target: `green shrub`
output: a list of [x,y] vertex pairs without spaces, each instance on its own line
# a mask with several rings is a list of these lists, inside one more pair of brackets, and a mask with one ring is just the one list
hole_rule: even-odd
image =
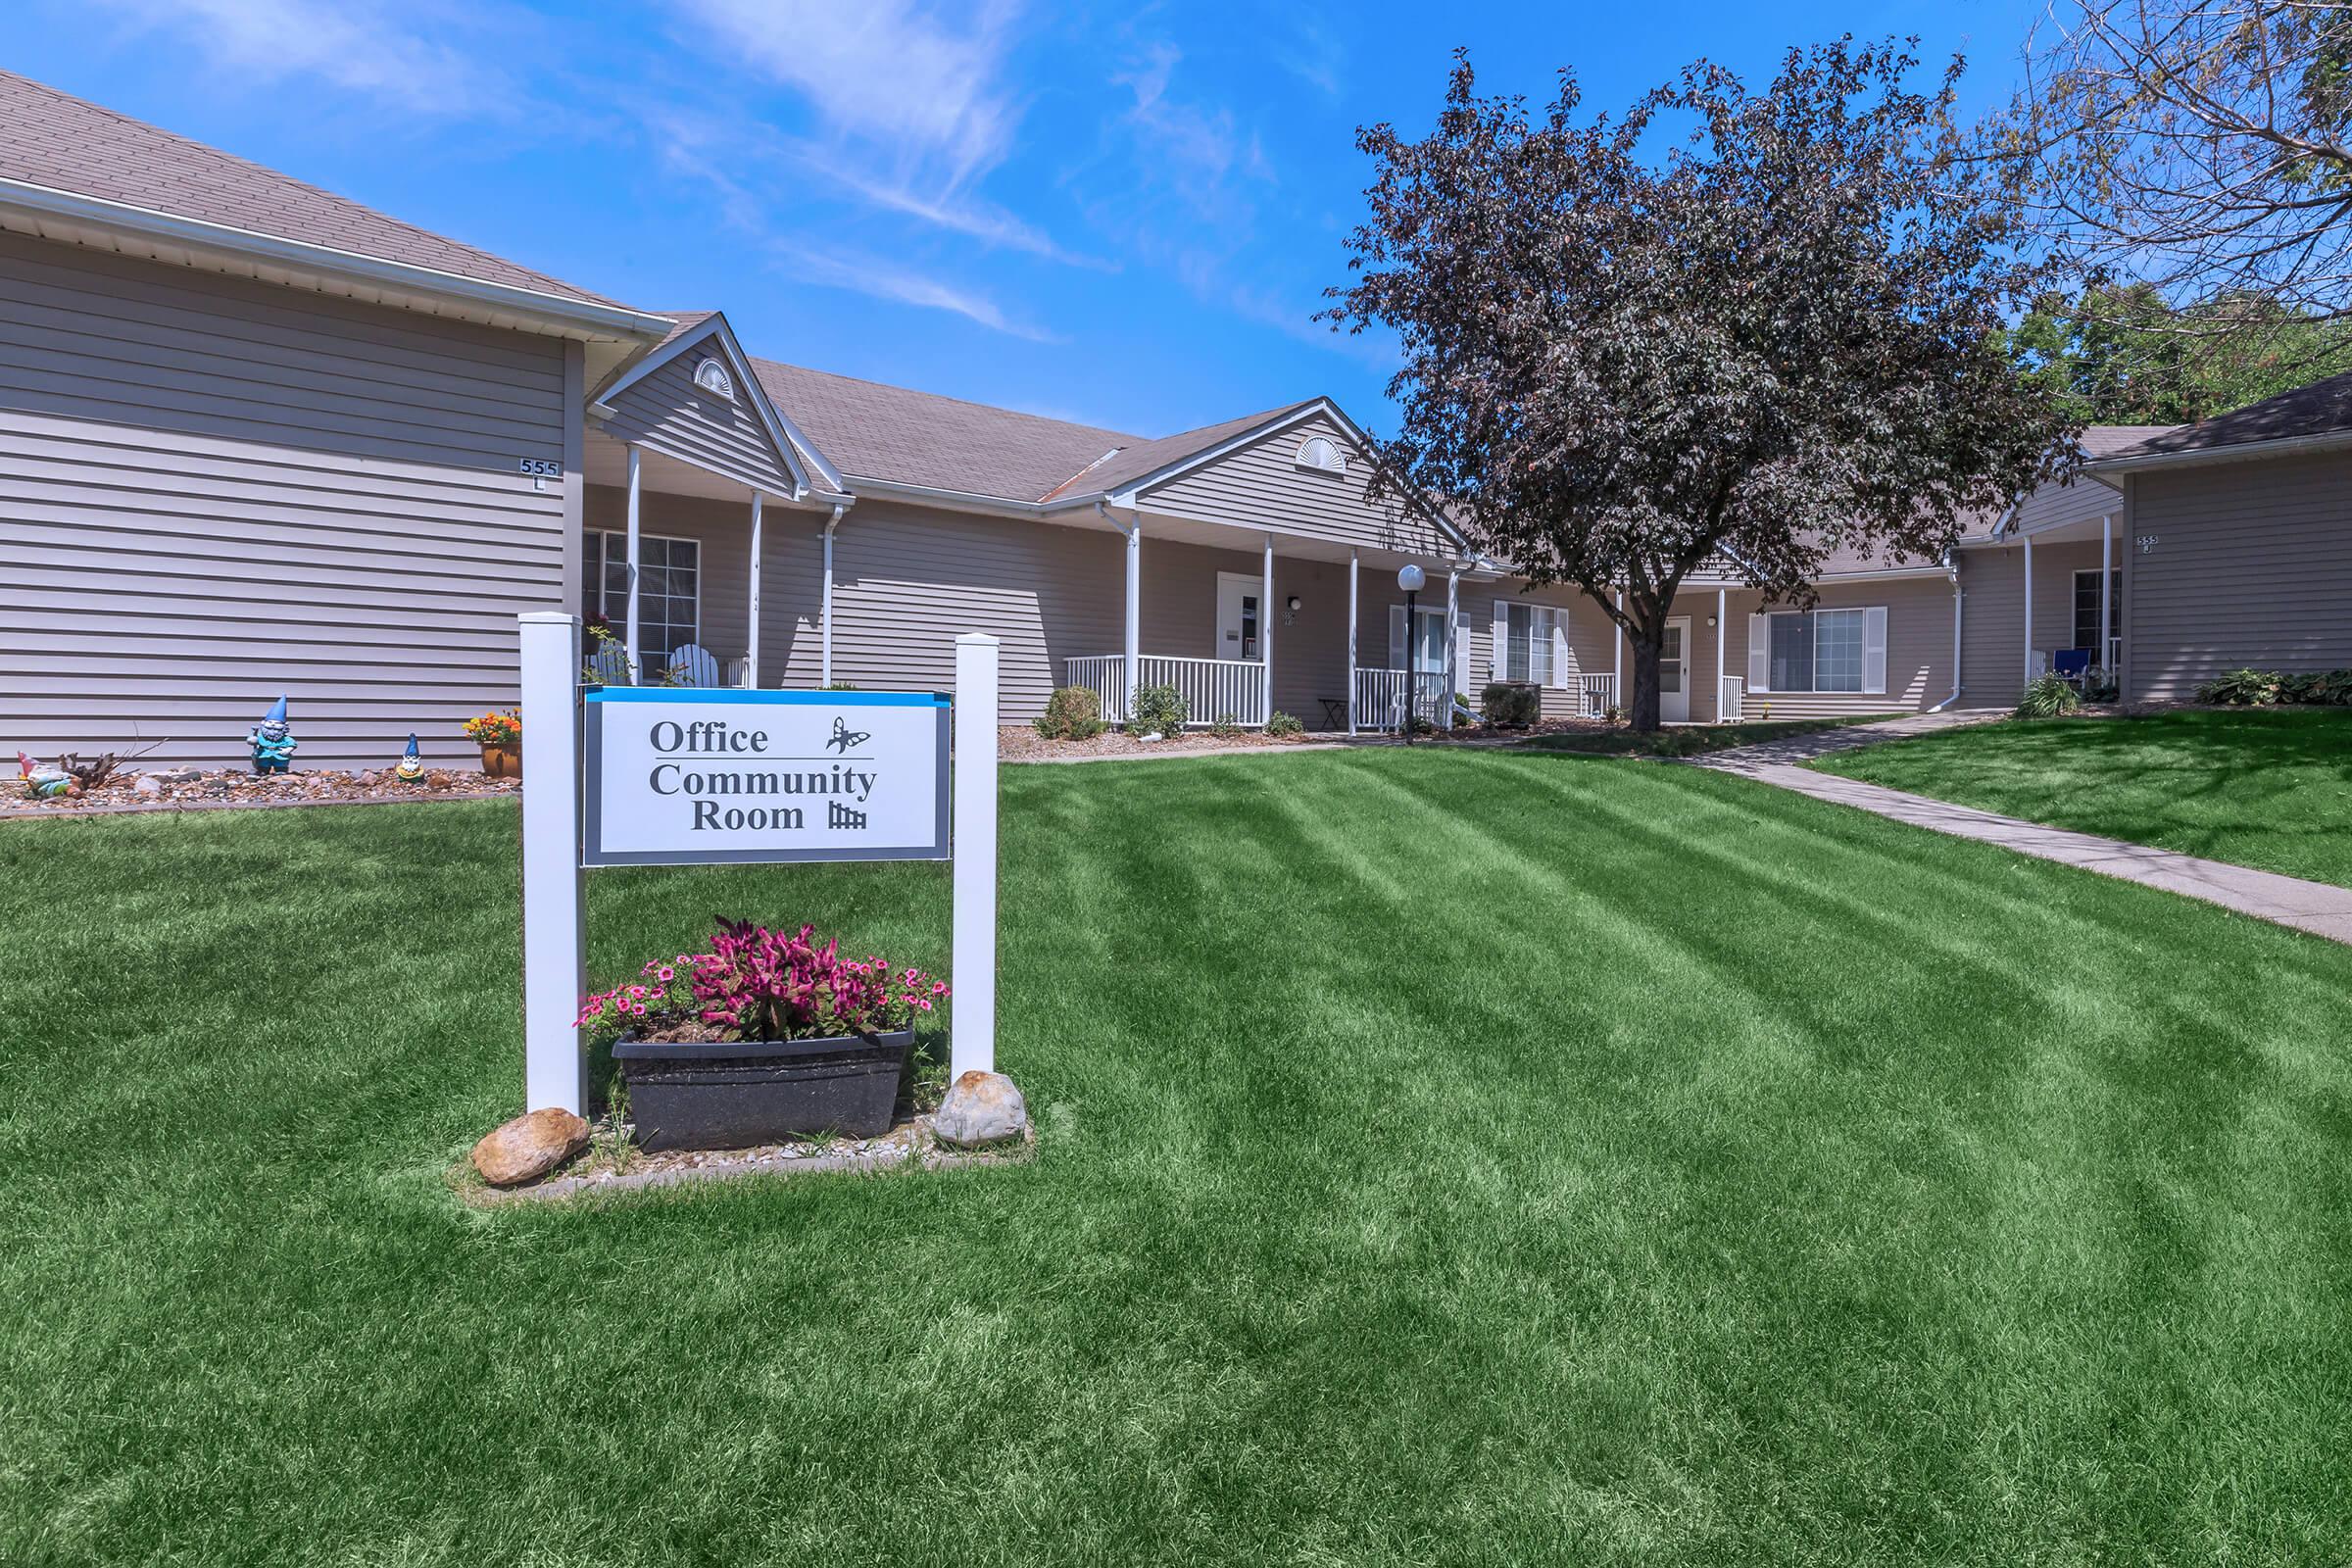
[[2230,672],[2198,688],[2195,695],[2200,702],[2230,706],[2265,707],[2277,705],[2282,697],[2282,679],[2278,673],[2246,669]]
[[1067,686],[1054,689],[1044,711],[1034,722],[1039,735],[1050,740],[1087,740],[1101,734],[1107,727],[1101,714],[1101,701],[1098,693],[1089,687]]
[[1534,684],[1522,682],[1493,682],[1482,690],[1480,710],[1487,723],[1509,726],[1530,726],[1539,719],[1541,710],[1541,689]]
[[1219,712],[1208,726],[1209,733],[1218,738],[1231,740],[1242,734],[1243,728],[1235,714],[1229,711]]
[[2035,678],[2026,687],[2015,712],[2019,718],[2046,718],[2066,715],[2077,711],[2081,705],[2081,698],[2074,686],[2055,673],[2046,673]]
[[1265,726],[1265,734],[1271,738],[1285,739],[1302,735],[1305,727],[1299,718],[1285,711],[1276,710],[1271,713]]
[[2339,669],[2326,672],[2313,678],[2311,694],[2306,700],[2315,704],[2329,706],[2352,706],[2352,669]]
[[1138,735],[1153,733],[1169,736],[1181,734],[1187,722],[1187,709],[1181,694],[1172,685],[1141,686],[1136,693],[1133,710],[1124,727],[1129,734]]
[[2120,694],[2119,671],[2092,666],[2085,671],[2081,690],[2083,701],[2091,703],[2112,703]]
[[2279,700],[2286,704],[2310,704],[2318,701],[2316,694],[2323,676],[2317,672],[2302,673],[2282,673],[2279,677]]

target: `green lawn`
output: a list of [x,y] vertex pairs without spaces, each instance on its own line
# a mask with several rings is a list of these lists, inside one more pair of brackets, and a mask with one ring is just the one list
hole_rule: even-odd
[[[0,1562],[559,1564],[2318,1563],[2352,1541],[2352,1079],[2344,1034],[2352,951],[2190,903],[1689,768],[1434,748],[1006,770],[1001,1057],[1042,1119],[1041,1157],[1016,1169],[755,1184],[483,1214],[454,1202],[444,1174],[517,1097],[515,815],[505,802],[0,824],[0,1149],[15,1186],[0,1222]],[[591,879],[593,970],[610,978],[700,935],[714,910],[800,919],[932,965],[948,956],[944,871],[905,866],[610,870]]]
[[2289,709],[2263,710],[2180,710],[2148,717],[1998,722],[1838,755],[1812,763],[1826,771],[2022,818],[2316,880],[2352,885],[2352,709]]
[[1559,732],[1531,738],[1524,744],[1531,749],[1595,755],[1685,757],[1883,720],[1898,715],[1885,713],[1800,720],[1755,720],[1718,725],[1679,725],[1644,733],[1622,727],[1605,730]]

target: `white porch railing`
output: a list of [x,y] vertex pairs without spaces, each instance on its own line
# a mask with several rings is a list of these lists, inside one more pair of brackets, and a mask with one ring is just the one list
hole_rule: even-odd
[[1089,688],[1098,694],[1102,718],[1110,723],[1117,724],[1125,722],[1127,686],[1124,676],[1124,655],[1072,658],[1065,660],[1065,685]]
[[1744,680],[1742,676],[1719,676],[1718,722],[1728,723],[1740,721],[1743,715]]
[[1353,672],[1355,729],[1359,731],[1392,732],[1401,729],[1408,683],[1413,692],[1415,710],[1420,718],[1434,725],[1443,725],[1445,705],[1448,695],[1447,683],[1443,672],[1425,671],[1412,674],[1400,669],[1358,667]]
[[[1138,657],[1138,687],[1166,686],[1174,688],[1185,705],[1188,725],[1204,726],[1226,719],[1245,727],[1263,727],[1270,713],[1267,667],[1262,662],[1144,655]],[[1124,655],[1077,657],[1065,661],[1065,683],[1094,689],[1101,699],[1103,716],[1108,722],[1124,722],[1127,716]]]
[[1581,717],[1605,717],[1609,710],[1617,706],[1617,678],[1614,673],[1586,673],[1579,676],[1581,687]]

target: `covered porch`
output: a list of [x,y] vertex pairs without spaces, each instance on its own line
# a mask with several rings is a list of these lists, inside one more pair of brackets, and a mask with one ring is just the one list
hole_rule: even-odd
[[[1141,689],[1163,686],[1176,692],[1189,727],[1263,728],[1277,711],[1290,713],[1310,729],[1360,733],[1397,731],[1410,711],[1437,728],[1450,727],[1456,715],[1447,695],[1464,690],[1468,654],[1462,593],[1476,575],[1462,559],[1340,543],[1269,529],[1251,529],[1149,515],[1124,520],[1109,513],[1105,519],[1123,537],[1122,647],[1065,658],[1058,683],[1093,690],[1108,722],[1126,723]],[[1418,574],[1409,591],[1399,573]]]

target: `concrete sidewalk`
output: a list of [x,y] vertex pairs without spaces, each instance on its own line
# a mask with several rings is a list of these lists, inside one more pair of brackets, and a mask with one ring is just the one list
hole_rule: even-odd
[[[2181,895],[2352,946],[2352,890],[2011,818],[1806,768],[1786,759],[1792,742],[1771,742],[1691,760],[1692,764],[1736,774],[1947,835],[1995,844],[2015,852]],[[1910,719],[1831,733],[1895,739],[1896,726]],[[1871,743],[1863,739],[1831,750]]]

